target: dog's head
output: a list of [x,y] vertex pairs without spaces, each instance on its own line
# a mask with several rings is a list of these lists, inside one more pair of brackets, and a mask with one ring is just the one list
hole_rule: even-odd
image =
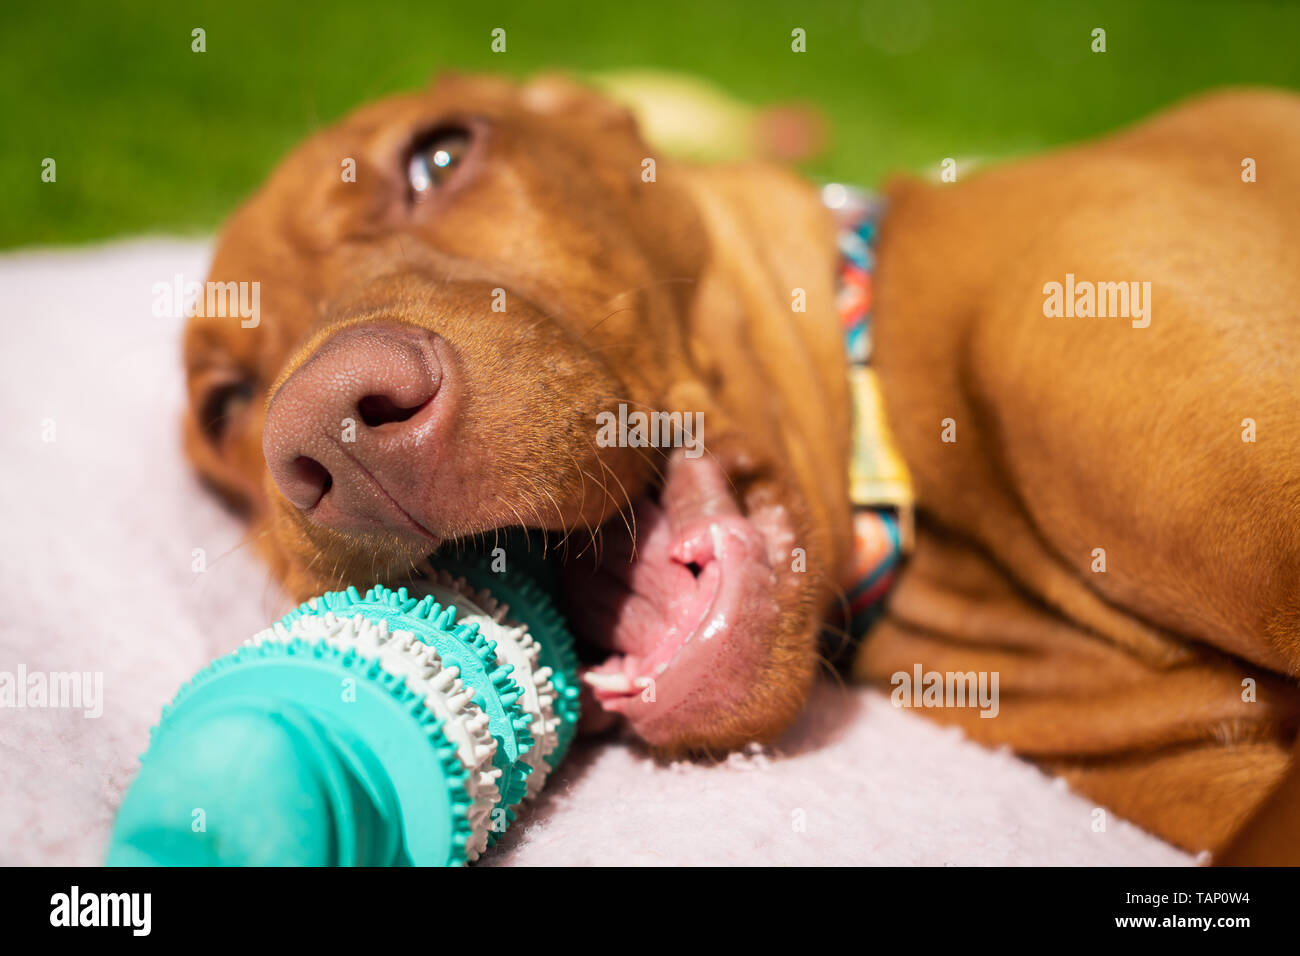
[[547,78],[521,86],[498,80],[446,78],[429,91],[368,106],[300,146],[223,229],[208,283],[256,283],[257,315],[196,315],[187,330],[184,350],[191,401],[185,445],[204,478],[249,511],[269,562],[296,598],[342,586],[397,582],[444,543],[491,540],[493,531],[519,526],[551,532],[566,566],[574,628],[609,655],[588,670],[596,702],[664,750],[723,748],[773,734],[797,712],[815,665],[817,626],[845,548],[847,409],[831,302],[831,236],[812,189],[773,169],[691,170],[655,160],[628,111],[568,81]]

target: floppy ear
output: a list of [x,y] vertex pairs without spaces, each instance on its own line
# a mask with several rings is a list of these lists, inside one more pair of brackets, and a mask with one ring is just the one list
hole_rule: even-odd
[[708,245],[686,321],[689,349],[728,425],[756,438],[797,482],[807,498],[818,526],[831,534],[830,552],[824,558],[837,566],[847,558],[850,533],[847,481],[850,432],[850,401],[845,352],[835,302],[836,246],[834,222],[814,187],[779,167],[758,163],[685,168],[680,180],[693,204]]

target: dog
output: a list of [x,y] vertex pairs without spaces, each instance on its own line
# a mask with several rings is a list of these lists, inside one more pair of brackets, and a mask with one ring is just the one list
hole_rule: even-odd
[[[253,329],[219,316],[194,315],[183,340],[189,399],[184,446],[203,479],[248,516],[253,539],[291,596],[403,579],[434,552],[522,527],[549,534],[566,569],[574,629],[599,655],[588,671],[592,728],[619,721],[660,754],[714,754],[778,735],[800,710],[821,660],[818,641],[854,548],[848,474],[854,419],[836,303],[837,229],[816,187],[766,162],[694,165],[655,155],[628,109],[570,80],[444,76],[428,90],[367,106],[299,146],[221,230],[209,281],[259,283],[261,316]],[[1300,296],[1300,99],[1266,91],[1210,94],[1101,141],[939,184],[906,177],[889,183],[877,254],[872,361],[891,429],[914,481],[917,521],[913,553],[851,669],[856,678],[883,684],[914,669],[1000,675],[998,719],[959,707],[925,711],[992,745],[1009,745],[1121,815],[1186,848],[1222,850],[1287,774],[1299,700],[1291,677],[1300,658],[1300,541],[1290,457],[1300,426],[1292,397]],[[596,440],[598,421],[616,411],[700,416],[705,452]],[[1049,305],[1053,282],[1058,306],[1086,283],[1136,290],[1119,318]]]

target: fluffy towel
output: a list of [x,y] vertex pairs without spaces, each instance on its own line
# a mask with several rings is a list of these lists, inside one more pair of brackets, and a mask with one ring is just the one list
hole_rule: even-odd
[[[152,316],[154,283],[203,279],[209,246],[199,242],[137,241],[87,249],[0,255],[0,299],[5,309],[0,442],[0,581],[7,615],[0,633],[0,672],[103,672],[103,713],[95,719],[70,710],[0,709],[0,864],[93,864],[100,863],[114,813],[161,706],[189,675],[287,609],[287,602],[243,543],[241,526],[201,490],[182,460],[178,424],[183,402],[178,320]],[[895,710],[882,694],[821,685],[803,718],[776,747],[738,754],[719,764],[657,764],[631,743],[583,743],[484,864],[1186,864],[1190,857],[1112,816],[1103,832],[1093,832],[1093,805],[1009,754],[987,751],[915,715]],[[206,555],[206,571],[193,572],[195,549]]]

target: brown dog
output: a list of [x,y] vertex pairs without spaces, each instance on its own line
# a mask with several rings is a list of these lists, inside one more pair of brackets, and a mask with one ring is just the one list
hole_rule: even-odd
[[[291,593],[300,598],[340,585],[398,581],[443,542],[488,537],[495,530],[521,525],[563,533],[571,563],[587,562],[574,623],[610,656],[597,670],[599,707],[623,717],[648,743],[668,751],[725,749],[778,732],[799,710],[818,662],[816,635],[849,543],[846,458],[849,424],[842,355],[833,308],[834,247],[831,220],[804,183],[774,168],[690,169],[661,162],[648,182],[648,149],[626,111],[565,80],[542,80],[522,88],[500,81],[445,79],[430,92],[370,106],[300,147],[224,229],[210,280],[260,283],[261,317],[254,329],[225,317],[198,317],[188,329],[185,352],[193,408],[186,444],[204,476],[252,509],[265,551]],[[651,449],[598,444],[598,414],[630,409],[702,414],[708,455],[651,456]],[[796,285],[808,290],[809,311],[792,314],[789,295]],[[632,680],[645,676],[657,681],[652,704]],[[790,551],[805,548],[808,571],[793,570]]]
[[[889,619],[864,647],[855,672],[878,680],[921,661],[928,671],[999,671],[1002,707],[996,720],[973,719],[973,711],[935,711],[982,740],[1009,745],[1061,772],[1082,791],[1175,842],[1196,849],[1218,847],[1264,797],[1286,767],[1299,699],[1289,678],[1300,663],[1300,512],[1292,459],[1300,438],[1294,383],[1300,356],[1300,99],[1280,93],[1244,93],[1207,96],[1105,141],[983,174],[954,189],[903,183],[893,190],[880,251],[876,354],[892,422],[916,482],[923,518],[918,554],[891,600]],[[1143,318],[1046,318],[1045,287],[1071,274],[1081,280],[1150,282]],[[941,420],[954,419],[957,441],[941,441]]]
[[[595,667],[598,705],[663,752],[720,750],[776,734],[800,708],[818,660],[816,638],[850,548],[846,469],[851,421],[833,284],[836,255],[832,222],[811,187],[769,166],[690,167],[654,157],[625,111],[570,83],[444,79],[430,92],[372,105],[299,147],[223,231],[210,280],[261,283],[261,320],[254,329],[215,315],[193,319],[184,346],[192,404],[186,444],[202,475],[250,511],[262,549],[293,595],[399,579],[437,547],[520,525],[555,532],[581,594],[574,623],[610,657]],[[935,712],[1046,763],[1119,812],[1188,847],[1219,846],[1283,773],[1297,699],[1283,675],[1296,665],[1296,525],[1286,461],[1299,420],[1287,409],[1296,279],[1300,105],[1275,94],[1209,98],[1107,142],[940,187],[895,186],[879,254],[876,357],[895,431],[916,479],[921,515],[917,552],[855,671],[868,680],[925,669],[1000,671],[1003,701],[996,721],[958,710]],[[1069,273],[1091,281],[1150,281],[1150,323],[1044,317],[1043,285]],[[618,409],[702,412],[706,456],[598,444],[597,415]],[[657,680],[653,704],[628,690],[644,675]],[[1241,182],[1242,158],[1257,160],[1259,182]],[[1244,418],[1258,422],[1259,442],[1240,441]],[[807,311],[791,310],[792,290],[805,290]]]

